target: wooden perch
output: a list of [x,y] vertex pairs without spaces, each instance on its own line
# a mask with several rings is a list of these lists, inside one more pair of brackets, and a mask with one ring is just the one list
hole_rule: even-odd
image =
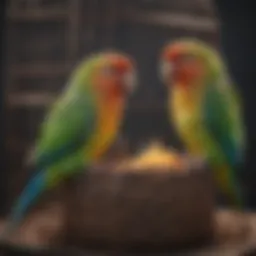
[[213,229],[214,198],[211,188],[211,182],[207,172],[197,172],[188,174],[162,173],[146,173],[112,172],[110,167],[104,167],[90,172],[80,177],[77,186],[71,188],[67,194],[67,202],[65,207],[64,220],[65,231],[61,232],[65,235],[65,243],[72,246],[85,247],[83,246],[110,247],[135,248],[138,246],[149,249],[161,246],[182,246],[188,243],[202,243],[212,237]]

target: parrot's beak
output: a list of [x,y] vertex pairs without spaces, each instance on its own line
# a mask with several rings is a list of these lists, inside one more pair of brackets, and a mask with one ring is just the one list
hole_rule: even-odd
[[173,73],[173,66],[171,62],[166,60],[163,60],[160,64],[160,76],[164,83],[167,84],[165,83],[169,84],[170,80],[172,79]]
[[124,97],[124,96],[132,94],[137,84],[137,77],[134,71],[130,71],[131,70],[124,72],[125,73],[119,75],[116,77],[117,79],[115,83],[114,84],[113,91],[112,89],[113,95],[114,95],[118,97]]
[[125,73],[122,78],[124,88],[123,88],[125,92],[129,94],[133,93],[133,92],[135,89],[137,85],[137,74],[136,76],[135,71],[131,70],[126,72]]

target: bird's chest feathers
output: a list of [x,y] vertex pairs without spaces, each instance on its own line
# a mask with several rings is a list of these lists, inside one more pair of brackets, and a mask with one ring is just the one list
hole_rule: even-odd
[[185,144],[187,149],[194,154],[201,154],[203,146],[205,142],[206,137],[204,129],[202,125],[202,116],[201,114],[202,106],[200,105],[202,94],[199,92],[184,91],[184,89],[175,88],[172,92],[171,103],[170,101],[172,112],[173,123],[178,133]]
[[112,101],[110,102],[106,101],[99,104],[98,114],[98,118],[95,133],[94,137],[93,135],[91,146],[92,144],[91,151],[92,157],[95,159],[102,155],[114,141],[121,123],[122,119],[123,108],[123,104],[122,100],[115,100],[117,101]]
[[113,102],[115,103],[110,103],[102,104],[102,106],[100,106],[99,116],[98,123],[98,132],[103,135],[105,134],[106,135],[113,136],[113,135],[119,127],[119,122],[120,122],[122,118],[121,117],[123,111],[121,102]]
[[172,91],[172,95],[170,104],[171,104],[172,113],[175,125],[177,126],[178,130],[181,130],[186,129],[185,127],[192,129],[196,129],[196,125],[199,121],[200,116],[199,99],[200,101],[199,95],[194,92],[189,91],[185,89],[181,89],[177,88]]

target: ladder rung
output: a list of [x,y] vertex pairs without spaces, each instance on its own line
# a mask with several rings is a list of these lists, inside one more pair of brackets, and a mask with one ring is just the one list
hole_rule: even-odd
[[56,10],[35,10],[15,11],[9,11],[7,14],[8,19],[12,21],[36,21],[54,20],[58,20],[68,18],[70,14],[68,10],[63,10],[60,9]]
[[27,108],[34,107],[44,107],[49,105],[53,103],[56,98],[56,96],[52,94],[48,93],[43,93],[37,92],[39,93],[10,93],[8,96],[8,105],[12,108],[29,107]]
[[217,27],[217,22],[212,18],[195,16],[190,14],[174,13],[158,11],[142,11],[131,8],[124,10],[123,19],[130,22],[137,23],[166,26],[177,28],[182,28],[192,30],[210,32],[216,31]]
[[9,71],[11,76],[25,77],[26,76],[33,77],[48,76],[52,76],[65,75],[71,71],[72,65],[64,65],[56,64],[48,63],[50,64],[44,63],[46,64],[23,64],[17,65],[17,64],[12,66]]

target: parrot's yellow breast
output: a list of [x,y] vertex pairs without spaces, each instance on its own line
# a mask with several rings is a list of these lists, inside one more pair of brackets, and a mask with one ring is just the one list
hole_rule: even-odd
[[201,120],[198,102],[197,101],[198,99],[192,96],[190,92],[179,88],[174,88],[171,94],[169,105],[171,116],[172,122],[181,139],[182,139],[186,147],[191,154],[197,155],[201,155],[204,141],[203,141],[206,135],[204,130],[201,124]]
[[107,151],[116,138],[122,120],[123,110],[124,105],[122,100],[115,100],[117,101],[103,102],[99,105],[97,123],[95,131],[87,148],[85,153],[87,158],[88,156],[92,160],[96,160]]

